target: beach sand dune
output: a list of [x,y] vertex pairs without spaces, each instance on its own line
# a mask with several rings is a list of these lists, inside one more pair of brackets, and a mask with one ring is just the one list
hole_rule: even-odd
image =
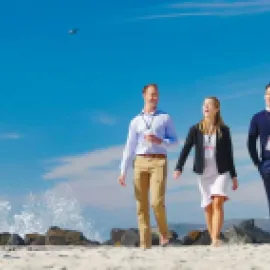
[[246,245],[226,245],[216,248],[209,246],[188,246],[168,247],[164,248],[160,247],[155,247],[145,251],[138,248],[116,247],[106,247],[102,246],[96,247],[76,247],[70,246],[66,247],[48,246],[44,247],[2,248],[0,251],[0,270],[33,270],[46,269],[69,270],[80,270],[95,269],[99,270],[108,269],[150,269],[157,270],[182,269],[211,270],[209,269],[220,270],[230,269],[253,270],[270,269],[270,245],[256,245],[248,244]]

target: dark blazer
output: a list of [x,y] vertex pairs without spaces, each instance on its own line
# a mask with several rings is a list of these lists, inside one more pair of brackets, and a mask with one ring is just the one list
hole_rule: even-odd
[[[187,158],[190,152],[192,147],[195,146],[195,153],[194,160],[193,171],[198,174],[203,174],[205,164],[204,163],[205,158],[204,157],[204,137],[202,133],[199,129],[199,123],[190,128],[188,134],[181,152],[177,162],[175,170],[182,171]],[[231,137],[230,133],[230,129],[225,124],[221,128],[221,138],[217,132],[216,149],[216,159],[217,167],[219,174],[226,173],[224,172],[229,172],[231,177],[237,177],[237,174],[235,168],[233,156],[233,149]]]

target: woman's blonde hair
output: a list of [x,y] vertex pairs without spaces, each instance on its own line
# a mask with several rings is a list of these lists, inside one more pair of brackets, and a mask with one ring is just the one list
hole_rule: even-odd
[[[220,108],[220,102],[217,97],[212,97],[206,97],[205,100],[208,99],[212,100],[214,103],[214,105],[218,110],[215,116],[214,126],[217,131],[219,136],[221,136],[221,126],[225,125],[221,115]],[[206,123],[205,119],[202,119],[199,124],[199,128],[202,133],[205,134],[208,132]]]

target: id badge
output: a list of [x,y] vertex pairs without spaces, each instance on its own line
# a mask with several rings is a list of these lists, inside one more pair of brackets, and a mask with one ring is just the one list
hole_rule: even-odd
[[268,151],[270,151],[270,136],[268,136],[265,150]]
[[[152,145],[153,144],[145,139],[144,140],[143,138],[144,142],[143,144],[147,147],[151,147]],[[144,135],[149,135],[153,134],[153,131],[151,129],[147,129],[146,131],[145,129]]]

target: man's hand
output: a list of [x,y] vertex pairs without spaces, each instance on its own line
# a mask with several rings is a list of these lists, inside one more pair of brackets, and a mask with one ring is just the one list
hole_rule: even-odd
[[175,170],[173,174],[173,177],[175,180],[179,178],[182,172],[177,170]]
[[144,138],[149,141],[156,144],[161,144],[162,143],[162,139],[159,138],[154,135],[145,135]]
[[232,180],[232,190],[234,190],[234,191],[238,189],[238,181],[236,177],[235,176]]
[[118,179],[120,185],[124,187],[126,186],[125,176],[124,175],[120,175]]

